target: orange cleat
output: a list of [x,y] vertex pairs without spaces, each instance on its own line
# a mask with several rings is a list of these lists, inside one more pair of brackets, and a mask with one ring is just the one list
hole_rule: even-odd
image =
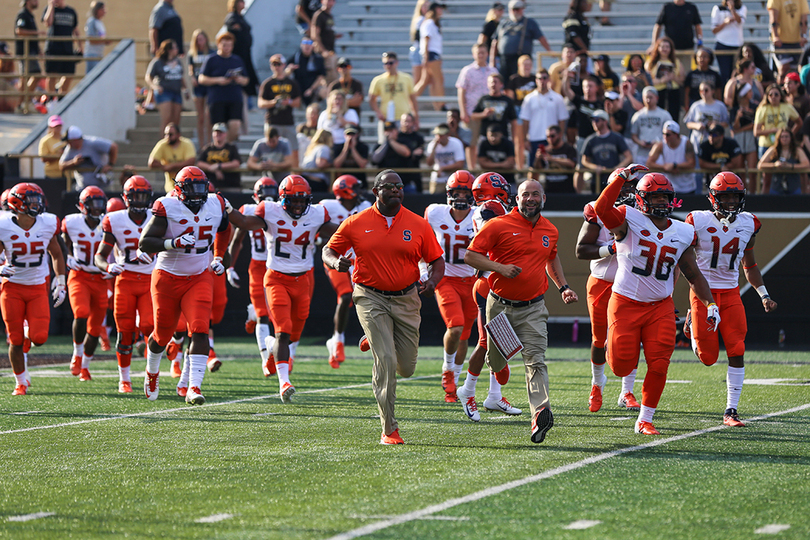
[[345,346],[343,342],[338,341],[335,346],[335,357],[337,361],[341,363],[345,361]]
[[201,389],[198,387],[191,387],[187,389],[185,400],[186,402],[193,405],[203,405],[205,402],[205,398],[201,393]]
[[270,354],[267,361],[262,366],[263,373],[265,377],[269,377],[275,374],[277,370],[276,368],[274,356],[273,354]]
[[111,345],[109,337],[107,333],[106,329],[104,329],[99,337],[100,343],[100,347],[102,351],[111,351]]
[[210,347],[209,349],[207,365],[209,372],[213,373],[219,370],[222,364],[222,363],[217,357],[213,347]]
[[404,441],[399,434],[398,429],[393,432],[387,435],[383,433],[381,436],[380,445],[394,445],[405,444]]
[[130,381],[119,381],[119,385],[118,392],[121,393],[132,393],[132,386]]
[[444,400],[448,403],[455,403],[459,402],[459,400],[456,392],[455,391],[451,393],[445,393]]
[[248,334],[252,334],[256,331],[255,330],[257,324],[257,321],[253,320],[247,320],[245,324],[245,329]]
[[723,420],[724,425],[732,427],[745,427],[746,424],[740,420],[736,409],[730,408],[725,411],[724,415]]
[[80,372],[79,380],[83,382],[89,381],[92,380],[91,373],[90,375],[89,369],[85,368],[82,368]]
[[13,396],[24,395],[26,395],[27,391],[27,386],[25,385],[17,385],[15,389],[12,393]]
[[452,370],[442,371],[442,381],[441,383],[442,387],[447,394],[456,394],[455,374]]
[[367,336],[364,335],[360,340],[359,345],[361,352],[366,352],[370,350],[370,344],[368,340]]
[[181,344],[175,343],[174,339],[170,341],[166,349],[166,353],[167,359],[173,362],[176,360],[181,349]]
[[186,397],[188,391],[188,387],[184,387],[178,386],[176,390],[177,395],[184,398]]
[[660,435],[660,432],[658,432],[651,422],[643,421],[636,421],[634,429],[635,433],[647,435]]
[[79,376],[81,372],[81,366],[82,360],[80,356],[74,356],[70,364],[70,371],[73,376]]
[[589,412],[598,412],[601,408],[603,402],[602,389],[599,385],[593,385],[589,398],[588,402]]
[[171,362],[170,374],[172,378],[180,378],[182,374],[182,368],[181,364],[179,360],[175,360]]
[[508,383],[510,375],[510,370],[508,364],[500,371],[494,373],[497,382],[502,385],[506,385]]
[[326,345],[329,356],[328,361],[330,366],[334,369],[338,369],[340,367],[340,363],[344,360],[338,358],[337,350],[339,344],[341,352],[343,352],[343,344],[339,342],[333,337],[327,340]]
[[628,392],[621,396],[618,401],[618,406],[626,409],[632,411],[640,411],[640,405],[632,392]]

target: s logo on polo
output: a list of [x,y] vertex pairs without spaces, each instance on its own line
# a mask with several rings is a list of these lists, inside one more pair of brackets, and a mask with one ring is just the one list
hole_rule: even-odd
[[550,244],[550,240],[548,236],[546,235],[545,234],[542,238],[542,243],[543,247],[548,248]]
[[403,240],[406,241],[410,241],[412,238],[412,234],[410,230],[404,230],[403,233]]

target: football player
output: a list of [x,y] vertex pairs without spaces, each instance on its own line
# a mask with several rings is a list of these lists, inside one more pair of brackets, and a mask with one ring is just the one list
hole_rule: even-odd
[[[345,359],[344,343],[345,339],[344,333],[348,320],[349,311],[352,306],[352,297],[353,285],[351,281],[351,270],[347,273],[339,272],[324,265],[324,269],[337,296],[337,304],[334,316],[334,334],[326,343],[329,356],[329,365],[336,370]],[[371,207],[371,203],[361,199],[360,182],[356,177],[346,174],[337,178],[332,185],[332,191],[336,198],[324,200],[319,203],[326,208],[332,222],[337,227],[349,216]],[[354,256],[352,251],[343,255],[350,259]]]
[[[476,319],[479,337],[478,343],[470,356],[467,375],[463,385],[457,387],[457,395],[461,402],[463,410],[469,419],[476,422],[481,421],[475,396],[477,381],[485,363],[487,347],[486,318],[486,304],[489,293],[489,284],[486,278],[488,274],[478,272],[471,296],[476,303],[477,313]],[[498,216],[505,215],[510,204],[511,188],[508,182],[498,173],[490,172],[478,176],[472,184],[472,194],[475,204],[472,221],[474,233],[478,231],[486,221]],[[520,415],[522,410],[514,406],[502,396],[502,386],[491,372],[488,396],[483,403],[487,410],[502,412],[509,415]]]
[[684,332],[691,341],[693,351],[702,363],[708,366],[715,364],[719,355],[718,332],[722,335],[728,359],[726,380],[727,388],[727,403],[722,422],[727,426],[740,427],[746,426],[739,418],[737,410],[745,375],[744,358],[747,322],[739,291],[739,267],[741,262],[746,279],[759,295],[766,313],[774,311],[778,305],[769,296],[754,255],[755,236],[762,226],[756,216],[744,211],[746,190],[742,180],[733,172],[720,172],[710,181],[708,197],[712,206],[712,211],[692,211],[685,220],[696,228],[697,240],[695,248],[697,256],[697,265],[706,277],[722,318],[717,332],[710,332],[701,325],[692,322],[706,317],[706,310],[694,290],[690,290],[691,309],[687,315]]
[[[271,321],[264,290],[263,281],[267,266],[267,244],[264,231],[260,229],[252,231],[237,228],[229,246],[231,265],[226,271],[228,282],[235,288],[240,288],[240,280],[238,274],[233,267],[241,251],[244,238],[250,234],[251,258],[248,269],[249,296],[252,303],[248,306],[248,320],[245,327],[248,333],[255,333],[262,363],[263,374],[268,377],[276,373],[275,361],[270,359],[275,338],[271,333]],[[278,183],[271,177],[262,177],[254,183],[253,196],[254,204],[245,204],[238,210],[245,216],[255,215],[256,207],[263,201],[273,202],[278,200]]]
[[280,396],[283,402],[289,403],[296,390],[289,380],[290,360],[294,355],[291,345],[298,342],[309,313],[314,284],[313,274],[315,237],[319,235],[326,241],[337,228],[330,220],[327,210],[319,204],[312,205],[312,193],[308,182],[300,175],[289,175],[282,180],[279,187],[279,202],[263,201],[258,205],[253,216],[246,216],[236,211],[230,211],[229,218],[233,226],[248,230],[264,229],[270,246],[264,283],[267,302],[275,327],[275,341],[272,354],[276,365],[279,383]]
[[[150,291],[151,278],[155,265],[152,255],[143,252],[137,247],[144,227],[153,214],[149,209],[153,195],[151,184],[142,176],[134,175],[125,182],[123,190],[125,209],[108,212],[102,221],[103,240],[95,256],[96,267],[116,277],[113,299],[114,305],[113,310],[115,323],[118,331],[116,347],[119,375],[119,393],[132,393],[130,370],[134,342],[139,332],[147,336],[153,332],[153,309]],[[115,248],[115,262],[108,262],[108,258]],[[176,370],[180,370],[179,361]]]
[[51,259],[55,275],[52,284],[54,308],[60,306],[66,297],[65,263],[57,235],[59,221],[55,215],[43,212],[45,201],[44,191],[35,183],[20,183],[11,188],[7,198],[10,213],[0,216],[0,249],[5,255],[6,261],[0,268],[2,287],[0,291],[0,303],[8,336],[10,361],[16,382],[12,395],[26,395],[30,380],[23,355],[25,336],[24,321],[28,322],[28,336],[35,345],[42,345],[47,341],[50,319],[50,309],[48,305],[48,287],[49,267],[44,258],[46,250]]
[[106,210],[107,198],[104,192],[97,186],[88,186],[81,191],[77,207],[81,212],[65,216],[62,222],[62,236],[67,248],[68,288],[70,302],[74,318],[72,327],[73,341],[73,359],[71,363],[71,373],[82,381],[91,381],[89,365],[92,360],[101,335],[108,301],[107,296],[107,283],[103,272],[95,263],[94,257],[99,248],[104,234],[101,227],[101,220]]
[[[576,255],[578,259],[590,260],[590,274],[587,284],[588,309],[590,317],[592,338],[591,353],[592,386],[588,401],[589,410],[594,413],[600,410],[603,400],[603,390],[607,380],[605,373],[605,348],[607,336],[607,309],[618,264],[615,254],[615,244],[613,236],[600,220],[595,211],[595,200],[586,204],[583,212],[584,220],[577,240]],[[639,411],[640,405],[632,392],[636,376],[637,369],[633,369],[630,374],[622,378],[622,387],[618,400],[618,405],[632,411]],[[622,187],[621,193],[615,204],[635,206],[635,186],[643,173],[637,171],[632,173]]]
[[693,226],[669,218],[676,204],[674,187],[662,173],[646,173],[636,184],[636,206],[614,206],[623,186],[631,175],[647,168],[640,165],[618,169],[611,174],[608,186],[597,199],[595,207],[598,216],[615,237],[618,266],[608,306],[608,333],[607,362],[616,376],[625,377],[636,368],[642,343],[648,368],[643,384],[641,407],[634,428],[636,433],[651,435],[660,434],[651,422],[665,385],[670,358],[675,346],[675,332],[674,304],[671,296],[674,286],[675,264],[690,283],[701,302],[707,307],[706,317],[701,323],[715,333],[721,320],[708,283],[697,265],[694,251],[695,233]]
[[174,196],[168,195],[157,199],[152,208],[152,217],[146,224],[140,238],[138,249],[146,253],[157,254],[157,261],[150,288],[153,301],[154,330],[148,340],[144,393],[150,401],[158,398],[160,362],[163,352],[176,330],[181,313],[185,317],[188,332],[191,336],[188,359],[188,385],[185,398],[186,402],[196,405],[204,404],[205,399],[201,391],[209,350],[208,335],[213,299],[213,274],[221,275],[226,270],[222,259],[226,255],[228,236],[216,233],[228,231],[229,227],[225,210],[228,203],[219,193],[209,196],[208,181],[203,171],[195,166],[182,168],[175,178]]

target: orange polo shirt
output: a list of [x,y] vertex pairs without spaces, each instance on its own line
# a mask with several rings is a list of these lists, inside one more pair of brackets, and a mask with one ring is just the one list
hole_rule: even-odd
[[352,278],[355,283],[387,291],[397,291],[405,288],[419,280],[420,274],[418,263],[421,259],[430,262],[442,257],[443,253],[432,229],[426,220],[403,206],[388,226],[386,216],[381,215],[375,202],[372,207],[349,217],[343,222],[329,240],[327,246],[341,254],[345,254],[350,248],[354,248],[355,256],[354,272]]
[[558,231],[554,225],[541,215],[534,226],[514,208],[510,213],[491,219],[480,229],[467,249],[488,256],[492,261],[503,264],[512,264],[522,268],[521,273],[513,280],[493,271],[487,278],[492,292],[506,299],[517,301],[528,301],[545,293],[548,287],[546,264],[557,256]]

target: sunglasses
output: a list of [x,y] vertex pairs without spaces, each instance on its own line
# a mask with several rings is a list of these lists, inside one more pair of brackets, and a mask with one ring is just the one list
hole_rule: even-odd
[[538,80],[549,80],[550,77],[548,76],[539,76],[535,78]]
[[302,40],[302,42],[301,43],[305,45],[312,45],[313,43],[313,41],[311,40]]
[[271,62],[271,66],[281,66],[284,65],[280,62],[277,62],[273,61],[275,62]]
[[404,189],[404,184],[400,182],[398,183],[385,183],[380,185],[379,187],[380,189],[389,190],[393,190],[395,189],[400,190]]
[[383,62],[383,65],[387,66],[394,65],[395,63],[395,61],[385,61],[387,62]]

